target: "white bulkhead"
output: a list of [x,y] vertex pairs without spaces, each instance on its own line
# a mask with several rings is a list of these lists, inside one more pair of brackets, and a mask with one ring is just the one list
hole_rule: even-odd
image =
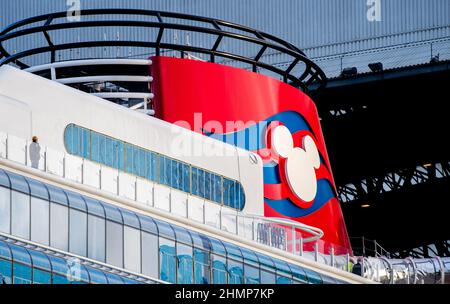
[[0,131],[9,134],[30,140],[32,136],[38,136],[40,144],[62,152],[67,152],[64,143],[64,131],[67,125],[74,124],[157,153],[165,155],[238,181],[242,184],[245,192],[246,203],[242,212],[252,214],[263,215],[263,177],[262,160],[257,155],[166,122],[115,104],[103,99],[10,66],[1,66],[0,71]]

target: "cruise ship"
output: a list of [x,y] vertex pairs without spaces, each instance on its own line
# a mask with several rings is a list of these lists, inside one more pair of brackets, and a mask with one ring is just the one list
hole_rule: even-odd
[[[325,86],[326,78],[322,70],[297,47],[275,36],[230,22],[204,17],[158,11],[98,9],[80,11],[80,20],[73,20],[63,11],[17,21],[0,32],[0,283],[7,284],[297,284],[449,283],[450,258],[393,260],[386,257],[360,257],[353,254],[339,202],[316,107],[308,92],[309,85]],[[119,39],[102,37],[97,40],[82,41],[83,33],[100,27],[142,30],[145,41],[123,33]],[[280,51],[289,63],[287,70],[261,60],[262,55]],[[33,41],[38,35],[47,41],[27,49],[10,49],[9,44],[16,39]],[[225,46],[230,39],[256,51],[250,58]],[[180,31],[191,37],[188,43],[173,38],[173,31]]]

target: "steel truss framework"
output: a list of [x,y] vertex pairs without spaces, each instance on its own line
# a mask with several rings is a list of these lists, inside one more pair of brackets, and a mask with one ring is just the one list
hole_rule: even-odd
[[[237,62],[246,64],[251,66],[254,72],[262,70],[277,74],[286,82],[305,91],[312,85],[323,87],[326,83],[326,77],[323,71],[298,48],[287,42],[269,34],[253,29],[225,21],[209,18],[176,13],[128,9],[94,9],[94,10],[80,10],[80,16],[85,17],[87,21],[80,21],[68,22],[66,12],[51,13],[22,20],[7,27],[0,34],[0,64],[14,63],[22,69],[30,67],[22,60],[28,57],[41,54],[49,54],[49,64],[56,61],[56,52],[64,50],[76,50],[97,47],[111,47],[146,48],[158,56],[168,50],[180,52],[180,58],[189,57],[188,51],[209,56],[210,62],[216,62],[217,58],[225,59],[224,64]],[[101,28],[129,28],[154,29],[157,33],[156,37],[145,37],[144,41],[128,40],[126,36],[123,40],[78,41],[79,33],[84,28],[92,28],[97,30]],[[210,48],[199,45],[190,45],[184,44],[180,41],[169,43],[164,40],[167,33],[175,30],[190,33],[198,33],[213,38],[215,42]],[[32,49],[8,51],[5,46],[14,39],[33,39],[35,34],[42,34],[45,39],[47,45]],[[233,40],[240,44],[247,44],[250,49],[256,47],[256,53],[248,56],[233,52],[223,50],[223,40]],[[284,68],[262,61],[264,53],[280,52],[290,59],[288,67]],[[68,43],[57,43],[50,34],[59,30],[65,31]],[[131,20],[117,20],[117,16],[132,16]],[[135,21],[143,19],[147,21]]]
[[338,191],[340,202],[347,203],[354,201],[360,201],[370,196],[383,194],[388,192],[395,191],[420,184],[431,183],[438,179],[450,178],[450,162],[442,162],[440,163],[426,164],[412,168],[403,169],[395,172],[391,172],[382,176],[378,176],[367,178],[357,182],[347,184],[342,186],[338,186],[337,191]]
[[427,258],[436,256],[443,257],[450,257],[450,240],[444,240],[446,241],[441,241],[431,244],[425,245],[411,249],[406,250],[402,250],[391,254],[392,258],[404,258],[408,257],[419,258]]

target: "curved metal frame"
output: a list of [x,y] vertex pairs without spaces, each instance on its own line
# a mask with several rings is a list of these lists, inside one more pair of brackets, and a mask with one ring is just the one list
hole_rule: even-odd
[[[0,34],[0,65],[13,62],[22,69],[30,67],[19,59],[33,55],[45,53],[50,53],[50,62],[55,62],[56,51],[63,50],[93,47],[146,47],[155,49],[156,56],[161,55],[161,49],[179,51],[183,59],[185,52],[201,53],[210,55],[210,61],[215,62],[216,57],[228,58],[232,60],[249,64],[253,67],[253,71],[257,72],[257,67],[271,71],[281,76],[285,82],[306,91],[309,85],[317,82],[320,88],[326,84],[326,77],[323,71],[298,48],[287,42],[272,35],[230,22],[203,17],[176,13],[127,9],[93,9],[91,10],[81,10],[79,15],[99,15],[103,17],[109,15],[130,15],[156,17],[158,21],[104,20],[52,23],[56,19],[67,18],[67,12],[52,13],[25,19],[6,27]],[[54,44],[48,31],[54,30],[75,29],[91,27],[121,27],[133,27],[154,28],[159,30],[156,41],[121,41],[117,40],[76,42],[61,44]],[[161,42],[166,29],[171,30],[180,30],[208,34],[218,36],[212,48]],[[3,43],[14,38],[23,37],[35,33],[43,33],[47,42],[48,46],[21,51],[13,55],[5,49]],[[223,38],[230,38],[262,47],[254,58],[218,50]],[[259,61],[267,50],[273,50],[295,58],[286,70],[281,69],[275,66]],[[178,21],[190,21],[201,22],[214,27],[198,26],[164,22],[163,17],[174,19]],[[305,64],[304,70],[300,76],[291,73],[299,63]],[[44,22],[44,25],[40,25],[23,29],[16,30],[17,28],[30,25],[37,22]],[[222,29],[229,28],[246,34],[239,34]]]

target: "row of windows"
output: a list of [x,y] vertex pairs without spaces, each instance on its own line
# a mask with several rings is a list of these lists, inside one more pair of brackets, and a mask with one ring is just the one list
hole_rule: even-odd
[[317,283],[336,282],[331,278],[325,277],[313,271],[243,248],[155,219],[151,217],[136,213],[68,191],[5,171],[0,170],[0,231],[93,259],[135,272],[174,283]]
[[64,138],[66,147],[68,153],[88,159],[106,166],[114,168],[185,192],[235,209],[242,210],[245,203],[245,197],[242,185],[238,182],[179,161],[133,145],[124,142],[72,124],[66,127]]
[[77,268],[70,269],[68,260],[49,254],[44,253],[40,251],[29,249],[2,241],[0,241],[0,284],[96,284],[139,284],[140,282],[108,272],[105,272],[95,268],[79,263],[72,265]]

